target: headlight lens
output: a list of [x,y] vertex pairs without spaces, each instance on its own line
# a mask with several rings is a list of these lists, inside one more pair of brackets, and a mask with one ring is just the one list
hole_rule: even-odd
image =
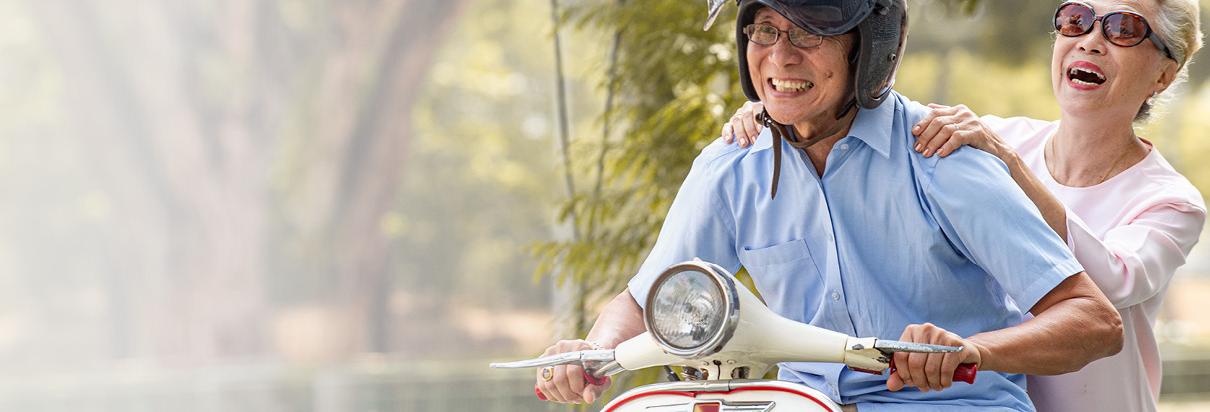
[[733,330],[736,317],[737,304],[735,300],[734,283],[717,271],[722,269],[702,262],[692,262],[672,267],[657,279],[649,296],[645,315],[649,331],[668,353],[691,358],[709,355],[721,348]]

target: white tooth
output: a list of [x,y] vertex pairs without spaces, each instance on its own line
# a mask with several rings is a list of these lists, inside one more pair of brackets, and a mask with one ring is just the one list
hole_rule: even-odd
[[773,82],[774,85],[777,90],[788,91],[798,91],[802,89],[802,85],[798,82],[788,80],[774,79]]

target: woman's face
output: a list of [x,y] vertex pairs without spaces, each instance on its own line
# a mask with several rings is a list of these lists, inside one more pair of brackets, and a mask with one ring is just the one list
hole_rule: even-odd
[[[1166,88],[1175,76],[1176,62],[1168,58],[1148,39],[1133,47],[1116,46],[1106,39],[1102,31],[1102,22],[1098,21],[1089,33],[1075,37],[1066,37],[1057,33],[1052,56],[1052,75],[1053,91],[1065,115],[1090,115],[1095,114],[1133,119],[1143,102],[1153,94]],[[1141,15],[1151,24],[1156,21],[1158,7],[1153,0],[1137,1],[1107,0],[1085,0],[1098,16],[1115,11],[1130,11]]]
[[[752,42],[748,43],[747,58],[751,80],[769,115],[779,123],[793,125],[812,123],[822,126],[835,122],[835,112],[853,95],[847,57],[855,36],[851,34],[824,38],[820,46],[806,49],[798,48],[791,44],[786,33],[780,33],[776,43],[770,46],[763,46]],[[786,32],[796,26],[773,9],[764,8],[757,12],[754,23],[766,23]]]

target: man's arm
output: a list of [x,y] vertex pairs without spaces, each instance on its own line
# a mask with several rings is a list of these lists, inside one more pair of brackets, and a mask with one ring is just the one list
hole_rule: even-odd
[[979,351],[983,369],[1037,375],[1055,375],[1077,371],[1092,361],[1119,353],[1123,344],[1123,325],[1119,314],[1087,275],[1082,272],[1068,278],[1043,297],[1030,311],[1036,317],[1014,327],[976,334],[968,339]]
[[625,341],[646,331],[641,309],[627,288],[604,307],[596,322],[587,336],[587,340],[595,343],[605,348],[613,348]]
[[976,334],[965,339],[932,324],[909,325],[899,339],[905,341],[963,347],[963,352],[948,354],[896,353],[894,357],[899,370],[888,378],[887,388],[895,392],[906,386],[915,386],[925,391],[945,389],[951,385],[953,373],[960,363],[975,363],[980,370],[1037,375],[1055,375],[1077,371],[1092,361],[1120,352],[1123,342],[1123,325],[1119,314],[1086,274],[1082,272],[1069,277],[1038,301],[1030,311],[1036,317],[1016,326]]

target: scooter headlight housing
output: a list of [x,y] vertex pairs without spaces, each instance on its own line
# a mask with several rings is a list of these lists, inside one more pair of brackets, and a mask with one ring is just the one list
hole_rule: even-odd
[[681,357],[693,359],[716,354],[730,340],[738,323],[739,301],[734,278],[724,269],[714,264],[701,261],[692,261],[674,265],[667,269],[656,279],[647,297],[644,316],[647,329],[666,353]]

